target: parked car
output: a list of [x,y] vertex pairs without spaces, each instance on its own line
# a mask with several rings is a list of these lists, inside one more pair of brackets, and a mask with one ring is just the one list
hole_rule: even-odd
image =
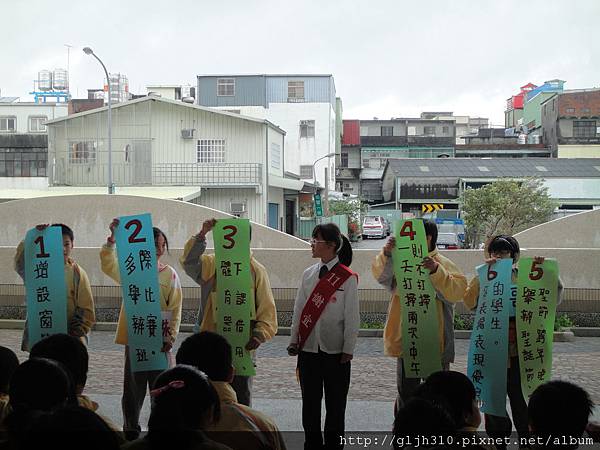
[[362,235],[363,239],[372,237],[383,238],[390,235],[390,226],[388,222],[381,216],[368,216],[364,218],[363,223],[362,230],[363,228]]
[[456,233],[439,233],[437,240],[437,247],[440,249],[457,249],[461,248],[460,241]]

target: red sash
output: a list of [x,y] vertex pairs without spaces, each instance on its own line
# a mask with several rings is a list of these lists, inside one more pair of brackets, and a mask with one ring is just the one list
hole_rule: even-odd
[[340,286],[342,286],[349,277],[356,274],[346,266],[338,263],[320,279],[310,295],[302,311],[300,319],[298,338],[298,349],[301,350],[329,301]]

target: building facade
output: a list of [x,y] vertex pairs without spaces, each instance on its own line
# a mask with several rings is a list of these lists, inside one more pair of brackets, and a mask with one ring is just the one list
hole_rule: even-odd
[[[112,112],[112,173],[117,192],[123,187],[155,187],[170,187],[195,188],[197,194],[185,196],[185,200],[237,215],[293,234],[284,221],[290,207],[296,214],[298,194],[304,182],[285,177],[283,168],[285,132],[270,122],[171,100],[150,96],[115,105]],[[108,169],[107,108],[105,107],[49,122],[49,159],[53,161],[50,173],[50,186],[106,186]]]
[[457,116],[452,112],[424,112],[420,114],[422,119],[447,120],[455,120],[456,145],[460,145],[464,143],[461,137],[471,134],[477,133],[479,129],[489,127],[489,119],[487,118],[463,116]]
[[554,156],[560,158],[600,158],[600,89],[587,89],[585,90],[571,90],[558,93],[547,99],[541,106],[542,110],[543,138]]
[[285,171],[299,175],[301,179],[309,181],[315,180],[324,188],[327,179],[328,189],[335,190],[335,153],[339,147],[340,125],[337,120],[337,114],[341,113],[341,103],[337,101],[333,75],[310,75],[302,74],[270,75],[260,74],[258,75],[215,75],[197,77],[197,105],[215,108],[270,121],[285,131],[285,158],[282,162]]

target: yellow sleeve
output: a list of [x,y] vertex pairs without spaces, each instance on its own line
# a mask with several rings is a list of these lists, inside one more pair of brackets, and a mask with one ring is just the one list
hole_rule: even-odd
[[101,269],[103,273],[115,281],[115,282],[120,284],[120,277],[119,268],[114,246],[109,246],[105,244],[102,247],[100,253],[101,265]]
[[24,281],[25,279],[24,246],[24,241],[21,241],[18,245],[15,253],[14,260],[14,269]]
[[256,295],[255,299],[256,305],[256,323],[253,332],[253,336],[258,338],[263,343],[271,339],[276,335],[278,327],[276,307],[268,275],[265,268],[261,266],[256,266],[256,285],[255,289]]
[[395,284],[395,278],[393,270],[392,259],[391,257],[386,256],[382,250],[376,257],[373,262],[371,267],[373,276],[380,285],[384,286],[387,290],[393,291]]
[[182,291],[182,287],[178,276],[175,270],[171,268],[172,273],[171,286],[168,299],[166,299],[166,310],[172,312],[171,319],[169,326],[172,342],[175,342],[180,327],[182,312],[182,300],[183,296]]
[[206,282],[213,277],[215,272],[214,259],[214,254],[205,255],[204,253],[206,249],[206,240],[197,240],[196,236],[192,236],[185,244],[183,253],[180,259],[180,263],[186,274],[199,284]]
[[479,293],[479,277],[475,276],[470,281],[464,295],[463,301],[466,307],[470,310],[475,309],[477,305]]
[[435,289],[440,292],[447,301],[454,302],[459,302],[464,296],[467,285],[467,281],[465,276],[452,261],[446,258],[441,258],[437,259],[438,265],[439,263],[436,273],[430,274],[430,278]]
[[88,334],[96,321],[95,314],[95,307],[90,282],[86,272],[80,267],[78,267],[80,277],[75,307],[77,308],[78,314],[81,321],[80,324],[85,334]]

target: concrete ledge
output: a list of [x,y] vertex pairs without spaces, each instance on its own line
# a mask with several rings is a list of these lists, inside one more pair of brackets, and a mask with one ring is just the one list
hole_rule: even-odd
[[[553,342],[571,342],[575,341],[575,336],[578,335],[575,330],[579,329],[576,327],[571,330],[566,330],[562,332],[553,332]],[[455,339],[470,339],[471,335],[471,330],[455,330]],[[586,328],[586,330],[590,330],[588,334],[583,334],[578,336],[582,336],[591,337],[600,336],[600,328]]]
[[600,327],[572,327],[571,330],[575,336],[580,337],[600,337]]

